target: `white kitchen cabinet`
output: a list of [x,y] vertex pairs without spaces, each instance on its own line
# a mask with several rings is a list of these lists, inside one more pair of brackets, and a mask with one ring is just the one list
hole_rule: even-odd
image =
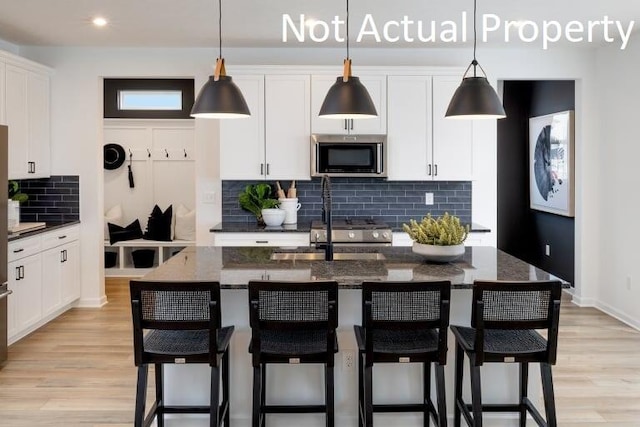
[[446,119],[445,114],[452,96],[462,81],[459,76],[433,76],[433,178],[441,181],[469,180],[473,179],[473,120]]
[[214,235],[214,246],[229,247],[237,246],[244,247],[308,247],[310,244],[309,233],[299,232],[258,232],[254,233],[248,232],[216,232]]
[[8,300],[8,333],[9,341],[12,342],[12,336],[21,334],[23,331],[27,331],[41,319],[42,315],[42,259],[39,253],[36,255],[28,256],[8,263],[8,288],[14,292]]
[[264,180],[287,179],[310,180],[310,77],[306,75],[240,75],[233,77],[244,95],[252,115],[247,119],[229,120],[221,121],[220,128],[220,174],[222,179],[247,179]]
[[376,118],[349,120],[342,120],[322,118],[318,115],[323,102],[330,87],[336,82],[337,76],[329,75],[312,75],[311,86],[311,129],[313,134],[385,134],[387,130],[387,77],[384,75],[358,75],[362,84],[366,87],[372,99],[378,114]]
[[310,75],[266,75],[265,80],[265,138],[266,152],[265,161],[266,165],[265,178],[269,180],[286,180],[290,179],[303,180],[310,180]]
[[455,76],[388,76],[388,159],[389,165],[388,172],[390,180],[412,180],[465,181],[473,179],[473,121],[445,119],[445,113],[452,95],[460,83],[460,78]]
[[46,177],[50,175],[50,97],[49,92],[50,84],[49,77],[46,73],[37,72],[12,64],[6,64],[5,71],[5,111],[6,123],[9,128],[9,179],[24,179]]
[[221,179],[235,180],[244,179],[263,180],[265,171],[265,128],[264,75],[234,75],[233,80],[241,90],[251,113],[251,117],[231,120],[220,120],[220,173]]
[[433,177],[428,174],[432,155],[431,151],[432,143],[431,121],[432,113],[432,81],[430,76],[388,76],[388,133],[387,137],[388,153],[388,180],[429,180]]
[[80,297],[80,274],[79,225],[60,228],[18,240],[10,241],[8,245],[8,274],[9,288],[14,292],[8,300],[8,343],[13,343],[43,325],[71,307],[72,303]]

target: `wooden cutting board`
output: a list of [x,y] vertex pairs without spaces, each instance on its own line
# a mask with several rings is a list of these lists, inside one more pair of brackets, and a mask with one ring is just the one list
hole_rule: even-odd
[[10,231],[8,232],[15,233],[20,233],[24,232],[31,231],[43,228],[46,226],[46,222],[23,222],[8,230]]

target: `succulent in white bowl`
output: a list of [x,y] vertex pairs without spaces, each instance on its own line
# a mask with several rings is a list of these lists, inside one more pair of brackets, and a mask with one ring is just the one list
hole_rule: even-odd
[[448,262],[456,259],[463,255],[465,251],[464,242],[468,235],[469,231],[469,225],[463,226],[458,217],[445,213],[442,217],[433,218],[429,212],[420,222],[411,219],[409,225],[403,223],[403,229],[411,238],[414,242],[412,248],[413,252],[423,255],[428,260],[438,262]]

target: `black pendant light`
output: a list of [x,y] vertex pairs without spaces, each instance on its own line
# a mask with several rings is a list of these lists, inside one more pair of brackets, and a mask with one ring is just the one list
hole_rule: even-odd
[[219,0],[219,56],[216,61],[216,66],[213,74],[205,84],[200,91],[195,101],[190,114],[192,117],[201,118],[228,119],[226,118],[244,118],[250,116],[250,112],[245,100],[238,86],[232,81],[232,77],[226,75],[224,60],[222,56],[222,21],[221,0]]
[[351,67],[351,60],[349,56],[349,0],[346,0],[346,29],[347,57],[344,61],[343,70],[343,75],[338,77],[329,90],[320,109],[319,116],[324,118],[341,119],[352,119],[373,118],[378,115],[374,104],[366,88],[360,81],[358,77],[352,76]]
[[[474,37],[473,60],[465,72],[463,78],[462,82],[454,94],[446,112],[445,117],[455,119],[498,119],[505,118],[506,114],[502,104],[498,96],[487,80],[486,74],[484,70],[477,61],[476,56],[477,37],[476,28],[477,0],[474,0]],[[482,72],[483,77],[476,76],[478,66]],[[467,77],[467,74],[473,66],[473,77]]]

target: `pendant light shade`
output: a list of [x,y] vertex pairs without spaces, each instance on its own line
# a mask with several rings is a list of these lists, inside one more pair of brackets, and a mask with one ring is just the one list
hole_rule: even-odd
[[222,56],[222,23],[221,0],[219,0],[219,56],[217,59],[214,73],[205,84],[200,91],[195,101],[191,111],[191,116],[198,118],[212,118],[217,119],[240,118],[245,118],[250,116],[250,112],[243,95],[238,86],[232,81],[232,77],[226,75],[224,60]]
[[[455,92],[446,111],[445,117],[456,119],[499,119],[507,117],[501,101],[495,91],[491,86],[486,78],[486,74],[476,59],[477,36],[476,29],[477,0],[474,0],[474,41],[473,60],[465,72],[461,84]],[[482,71],[483,76],[477,76],[477,67]],[[473,66],[473,76],[466,76]]]
[[358,77],[352,76],[351,67],[351,60],[349,57],[349,0],[346,0],[346,33],[347,57],[344,61],[343,71],[343,75],[337,78],[335,83],[331,86],[324,100],[319,112],[319,117],[334,119],[356,119],[373,118],[378,115],[374,104],[366,88],[360,81]]
[[[342,76],[338,77],[329,90],[320,109],[319,116],[326,118],[341,119],[366,118],[372,118],[377,116],[377,112],[372,100],[365,86],[360,82],[359,77],[350,76],[346,79]],[[348,59],[349,65],[345,65],[350,67],[350,60]]]

